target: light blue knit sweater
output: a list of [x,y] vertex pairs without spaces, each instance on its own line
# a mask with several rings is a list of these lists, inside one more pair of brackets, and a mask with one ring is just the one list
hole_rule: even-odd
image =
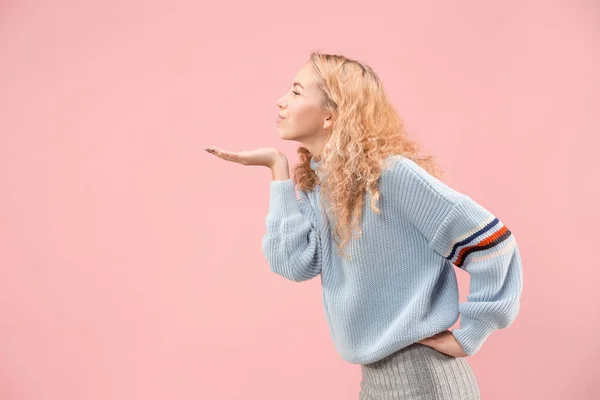
[[[494,330],[509,327],[519,312],[523,278],[520,254],[514,236],[501,221],[471,198],[447,186],[410,159],[394,154],[388,158],[379,181],[380,196],[378,205],[382,213],[376,214],[370,207],[370,192],[366,196],[361,224],[362,236],[351,240],[344,250],[352,257],[349,261],[339,256],[330,232],[330,221],[321,210],[318,185],[313,192],[299,191],[296,198],[294,180],[270,180],[270,202],[266,222],[267,231],[262,240],[262,250],[273,272],[293,281],[305,281],[320,274],[324,309],[335,347],[343,359],[351,363],[366,364],[379,360],[410,344],[450,328],[461,315],[460,329],[451,331],[467,355],[474,355]],[[454,267],[465,269],[470,275],[470,292],[466,302],[460,304]],[[311,159],[311,168],[316,172],[320,164]]]

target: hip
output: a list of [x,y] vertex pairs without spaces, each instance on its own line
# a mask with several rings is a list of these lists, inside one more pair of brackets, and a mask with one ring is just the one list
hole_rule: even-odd
[[465,357],[454,357],[440,352],[428,346],[418,343],[413,343],[382,359],[370,364],[361,365],[362,378],[359,399],[364,400],[392,399],[447,400],[453,399],[468,400],[476,400],[480,399],[479,387],[474,373]]

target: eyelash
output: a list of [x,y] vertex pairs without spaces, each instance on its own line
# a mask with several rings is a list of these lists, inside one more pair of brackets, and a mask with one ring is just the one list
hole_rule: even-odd
[[294,91],[291,92],[297,95],[300,95],[298,92]]

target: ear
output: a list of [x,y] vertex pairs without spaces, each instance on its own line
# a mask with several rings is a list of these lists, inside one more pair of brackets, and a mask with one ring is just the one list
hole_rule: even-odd
[[327,130],[328,129],[332,126],[333,120],[333,116],[331,112],[326,112],[325,117],[323,124],[323,128]]

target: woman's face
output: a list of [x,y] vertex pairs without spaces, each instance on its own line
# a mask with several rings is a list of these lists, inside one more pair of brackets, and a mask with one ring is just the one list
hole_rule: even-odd
[[279,108],[277,119],[277,127],[280,137],[287,140],[310,139],[314,136],[318,136],[324,134],[330,123],[329,114],[322,106],[324,98],[322,93],[318,88],[313,78],[312,68],[311,64],[305,64],[297,73],[294,78],[292,85],[287,93],[277,101],[277,105]]

